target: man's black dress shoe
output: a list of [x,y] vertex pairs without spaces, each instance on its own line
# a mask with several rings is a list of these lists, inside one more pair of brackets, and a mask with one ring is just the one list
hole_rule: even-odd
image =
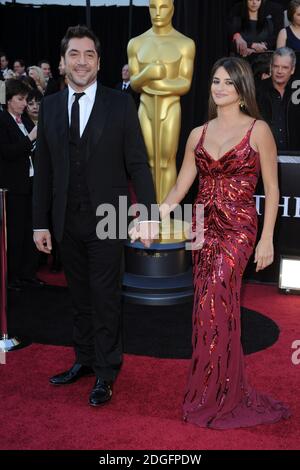
[[110,382],[108,382],[98,377],[96,380],[95,385],[90,395],[89,400],[89,404],[92,406],[99,406],[110,400],[112,396],[112,390]]
[[47,284],[46,283],[39,279],[35,277],[31,278],[25,278],[21,280],[22,285],[25,287],[43,287]]
[[72,368],[60,374],[54,376],[49,379],[50,383],[54,385],[65,385],[73,383],[80,379],[80,378],[94,375],[94,372],[92,368],[87,366],[76,363],[72,366]]

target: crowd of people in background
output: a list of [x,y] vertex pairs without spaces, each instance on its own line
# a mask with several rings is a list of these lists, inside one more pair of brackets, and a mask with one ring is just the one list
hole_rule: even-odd
[[267,0],[244,0],[234,5],[228,19],[228,30],[231,54],[242,57],[249,61],[253,70],[256,85],[258,105],[262,118],[270,125],[279,151],[300,151],[300,137],[296,127],[299,120],[299,113],[297,101],[292,99],[295,91],[292,86],[293,79],[297,65],[297,57],[296,53],[300,52],[300,0],[290,0],[285,11],[278,3]]
[[[0,80],[5,81],[6,93],[6,104],[1,106],[0,119],[0,187],[9,188],[8,205],[12,209],[7,212],[13,214],[14,222],[8,220],[8,234],[11,251],[9,258],[9,285],[16,289],[26,285],[44,285],[36,276],[37,266],[36,251],[32,241],[31,218],[31,205],[32,183],[34,175],[34,153],[40,103],[44,97],[62,90],[68,85],[62,62],[58,66],[58,78],[53,78],[50,61],[46,59],[40,60],[37,65],[26,66],[25,62],[21,57],[10,62],[6,52],[0,52]],[[299,108],[292,98],[294,90],[292,84],[297,62],[296,53],[300,51],[300,0],[291,0],[285,13],[278,3],[267,0],[243,0],[233,6],[228,19],[228,33],[230,54],[242,57],[249,61],[253,70],[257,91],[257,99],[261,115],[270,126],[280,151],[300,151],[300,134],[297,129],[299,118]],[[132,95],[137,107],[139,106],[139,95],[133,91],[130,85],[130,73],[128,63],[121,68],[121,80],[117,82],[116,89]],[[60,261],[54,248],[54,271],[60,269]]]

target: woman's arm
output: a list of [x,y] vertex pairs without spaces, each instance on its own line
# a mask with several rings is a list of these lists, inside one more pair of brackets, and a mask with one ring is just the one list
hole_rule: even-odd
[[230,15],[227,19],[227,30],[230,40],[232,40],[234,35],[241,32],[242,26],[241,18],[238,16],[234,15]]
[[277,40],[277,48],[284,47],[286,46],[287,37],[287,33],[285,28],[279,32]]
[[175,185],[171,190],[166,198],[163,202],[160,207],[160,214],[162,219],[169,215],[184,198],[188,192],[192,185],[197,175],[197,171],[194,152],[196,146],[199,140],[203,127],[198,127],[192,131],[187,141],[183,163]]
[[273,263],[274,257],[273,237],[274,233],[274,229],[277,217],[279,200],[278,173],[278,169],[277,150],[274,138],[268,125],[263,121],[258,121],[255,126],[252,135],[253,141],[257,148],[260,155],[260,162],[265,194],[265,211],[263,229],[261,238],[256,248],[255,257],[255,263],[257,263],[256,272],[262,270]]
[[248,45],[242,35],[242,27],[241,18],[237,16],[230,16],[227,21],[227,28],[229,39],[231,46],[232,52],[237,53],[240,55],[244,56],[248,55],[247,50]]
[[[197,175],[197,170],[195,162],[194,150],[199,140],[199,135],[201,135],[202,127],[193,130],[190,135],[187,142],[184,159],[182,166],[175,185],[171,190],[166,198],[160,206],[160,218],[163,219],[167,217],[183,199],[192,185]],[[129,235],[132,242],[142,238],[142,236],[139,224],[138,224],[129,231]]]

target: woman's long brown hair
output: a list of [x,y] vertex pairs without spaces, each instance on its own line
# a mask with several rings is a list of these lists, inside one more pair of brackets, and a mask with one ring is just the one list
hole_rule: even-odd
[[[217,70],[222,67],[226,70],[230,77],[240,98],[244,105],[241,109],[243,113],[255,119],[261,119],[261,117],[256,100],[256,96],[254,79],[251,67],[247,61],[243,59],[235,57],[226,57],[219,60],[214,64],[211,75],[210,85],[210,89]],[[217,107],[210,92],[208,116],[210,121],[211,120],[217,117]]]

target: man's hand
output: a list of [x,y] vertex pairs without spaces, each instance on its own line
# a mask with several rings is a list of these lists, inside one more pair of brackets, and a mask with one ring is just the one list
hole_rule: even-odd
[[154,240],[159,238],[159,222],[139,222],[129,231],[129,235],[132,243],[140,239],[146,248],[150,247]]
[[43,231],[34,231],[33,238],[35,244],[38,250],[44,253],[49,254],[50,254],[52,249],[51,236],[49,230],[45,230]]

